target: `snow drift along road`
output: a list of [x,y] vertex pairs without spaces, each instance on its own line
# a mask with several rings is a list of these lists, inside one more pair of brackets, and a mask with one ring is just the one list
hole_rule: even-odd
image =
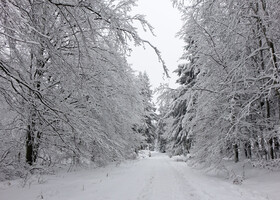
[[54,176],[47,176],[41,183],[33,182],[30,187],[23,188],[19,186],[14,182],[6,182],[0,184],[0,200],[33,200],[37,199],[52,200],[268,200],[277,200],[272,195],[276,196],[280,194],[268,194],[264,192],[254,191],[243,185],[234,185],[226,180],[204,175],[199,171],[190,168],[183,162],[177,162],[169,158],[164,154],[153,152],[151,158],[146,158],[126,163],[119,166],[111,166],[92,170],[61,174]]

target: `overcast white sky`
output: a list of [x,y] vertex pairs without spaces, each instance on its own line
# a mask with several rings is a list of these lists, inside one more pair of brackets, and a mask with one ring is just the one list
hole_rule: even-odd
[[140,36],[145,39],[148,40],[161,51],[162,57],[164,59],[169,70],[169,73],[172,78],[169,80],[163,80],[163,69],[161,63],[158,62],[158,58],[154,52],[150,47],[146,46],[146,50],[141,47],[134,47],[132,52],[131,57],[128,58],[128,62],[132,64],[132,68],[138,71],[146,71],[149,76],[151,84],[153,88],[157,87],[163,82],[169,82],[171,87],[176,87],[175,80],[177,79],[176,74],[172,73],[177,67],[179,58],[182,55],[184,42],[175,36],[182,26],[181,16],[179,12],[175,7],[174,9],[170,0],[137,0],[138,7],[134,8],[133,13],[143,14],[146,15],[146,19],[154,28],[155,38],[150,32],[149,34],[139,30]]

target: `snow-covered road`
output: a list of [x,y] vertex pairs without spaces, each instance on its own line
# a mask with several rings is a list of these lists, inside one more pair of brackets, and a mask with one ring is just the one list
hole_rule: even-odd
[[17,185],[16,182],[5,182],[0,185],[0,200],[32,200],[38,199],[61,200],[269,200],[276,200],[273,196],[269,196],[267,192],[257,191],[247,186],[239,185],[234,185],[230,182],[224,179],[208,176],[196,170],[190,168],[183,162],[177,162],[163,154],[153,152],[152,157],[124,163],[119,166],[112,165],[104,168],[100,168],[93,170],[86,170],[69,173],[61,173],[55,176],[48,176],[39,180],[34,179],[30,187],[28,185],[23,188]]

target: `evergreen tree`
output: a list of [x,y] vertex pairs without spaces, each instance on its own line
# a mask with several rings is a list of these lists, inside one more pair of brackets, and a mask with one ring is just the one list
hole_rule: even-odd
[[148,76],[146,72],[142,73],[140,72],[138,75],[139,84],[140,90],[140,94],[142,98],[143,107],[144,109],[142,121],[142,122],[139,128],[138,126],[138,131],[143,135],[145,139],[145,143],[144,146],[148,145],[151,149],[153,149],[155,144],[156,135],[155,134],[155,124],[157,120],[156,108],[152,100],[153,91],[151,89],[150,81]]
[[[181,86],[175,90],[172,91],[173,96],[172,101],[169,106],[169,111],[162,115],[161,124],[158,126],[165,126],[168,120],[169,127],[165,131],[165,135],[162,139],[163,143],[167,143],[167,150],[171,155],[184,154],[189,153],[193,140],[193,120],[195,117],[196,110],[197,92],[192,89],[196,82],[196,79],[200,72],[199,66],[196,65],[196,60],[197,60],[195,51],[196,47],[195,41],[190,37],[185,40],[187,44],[185,48],[185,52],[182,58],[187,63],[179,65],[175,71],[179,77],[177,81]],[[167,98],[167,95],[161,95],[160,98],[161,99]],[[162,93],[170,93],[170,89],[168,89]]]
[[[279,146],[279,135],[278,131],[279,123],[279,70],[278,66],[279,40],[279,15],[276,14],[279,8],[273,1],[259,0],[242,1],[237,0],[227,1],[221,0],[193,1],[186,7],[183,2],[174,0],[174,4],[182,11],[185,22],[180,34],[184,37],[187,45],[185,56],[189,62],[186,66],[181,66],[176,70],[180,77],[178,82],[185,86],[178,90],[178,95],[170,112],[178,119],[174,123],[176,128],[168,130],[170,139],[171,149],[178,144],[176,139],[187,133],[179,133],[189,126],[193,136],[194,145],[192,151],[196,160],[208,165],[221,163],[223,157],[231,157],[237,162],[242,158],[275,159]],[[193,108],[194,117],[189,117],[188,108]]]

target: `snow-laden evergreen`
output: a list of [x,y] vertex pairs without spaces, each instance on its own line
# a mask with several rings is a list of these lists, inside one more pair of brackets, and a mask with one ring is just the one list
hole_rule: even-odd
[[[279,8],[277,1],[263,0],[254,0],[244,1],[240,0],[196,1],[187,2],[173,0],[174,4],[182,12],[184,23],[180,35],[185,41],[185,51],[182,57],[186,64],[178,66],[176,71],[179,76],[178,81],[181,85],[174,93],[173,101],[169,102],[168,110],[163,113],[159,124],[164,133],[162,138],[168,151],[173,154],[189,153],[189,149],[195,161],[207,165],[218,165],[226,158],[231,158],[236,162],[247,159],[257,163],[261,160],[269,166],[275,166],[274,159],[278,159],[280,155],[279,143],[280,133],[279,127],[280,123],[279,68],[280,29],[279,25],[280,19],[278,14]],[[163,96],[160,101],[165,101]],[[162,134],[160,130],[157,134]]]
[[137,77],[138,78],[138,82],[140,89],[140,93],[144,110],[143,109],[143,114],[141,122],[138,126],[139,127],[135,127],[138,132],[143,136],[144,140],[141,146],[142,149],[151,148],[149,149],[154,149],[156,136],[155,130],[156,128],[155,126],[157,119],[156,109],[154,103],[152,102],[152,98],[153,92],[151,89],[150,81],[148,76],[146,72],[142,73],[143,72],[140,72]]

